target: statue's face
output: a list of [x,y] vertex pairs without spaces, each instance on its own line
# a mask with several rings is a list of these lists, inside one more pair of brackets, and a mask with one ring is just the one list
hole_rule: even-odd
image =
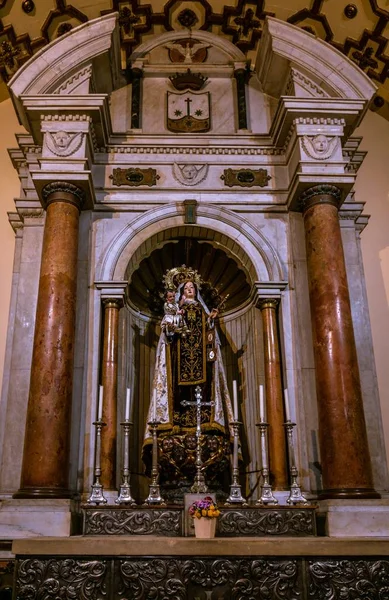
[[170,303],[174,303],[175,301],[175,293],[173,292],[167,292],[166,297],[167,302]]
[[192,180],[196,177],[197,173],[195,166],[191,165],[186,165],[182,168],[182,172],[186,180]]
[[194,299],[196,294],[195,287],[193,283],[194,282],[189,281],[185,284],[184,289],[184,293],[187,298]]
[[323,153],[327,151],[328,147],[328,141],[325,135],[317,135],[314,140],[314,147],[318,153],[322,152]]

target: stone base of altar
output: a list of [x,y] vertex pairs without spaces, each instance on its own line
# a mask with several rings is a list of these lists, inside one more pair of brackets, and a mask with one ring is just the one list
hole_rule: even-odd
[[135,536],[104,536],[84,537],[48,538],[17,540],[12,545],[16,557],[14,598],[46,597],[48,589],[58,596],[97,600],[101,598],[141,600],[173,597],[177,600],[218,600],[254,598],[281,598],[287,600],[305,598],[342,600],[346,589],[349,597],[359,597],[359,589],[369,589],[369,598],[379,598],[383,587],[389,579],[389,539],[346,538],[342,539],[318,538],[216,538],[208,540],[180,537],[170,538]]
[[318,510],[325,520],[325,534],[332,537],[341,537],[360,536],[373,537],[377,536],[382,537],[389,537],[389,499],[383,499],[379,500],[326,500],[320,501]]
[[47,499],[0,499],[0,540],[11,540],[19,538],[23,538],[52,535],[57,536],[69,536],[80,531],[79,525],[80,517],[79,503],[73,500]]

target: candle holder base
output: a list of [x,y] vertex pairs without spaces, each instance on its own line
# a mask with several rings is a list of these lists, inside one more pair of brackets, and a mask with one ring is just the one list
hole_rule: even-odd
[[104,495],[103,491],[103,487],[102,484],[98,483],[94,483],[91,487],[91,494],[88,500],[87,501],[88,504],[107,504],[107,500]]
[[306,505],[310,505],[310,503],[304,496],[301,491],[300,487],[297,483],[293,483],[290,490],[290,494],[286,502],[289,505],[301,504]]
[[149,493],[148,497],[144,500],[143,506],[157,505],[162,506],[166,506],[166,504],[163,498],[161,497],[160,488],[159,484],[150,484],[149,489]]
[[115,504],[121,505],[122,504],[128,505],[133,508],[137,507],[137,505],[134,499],[132,498],[130,486],[128,483],[122,483],[119,489],[119,493],[117,499],[115,500]]
[[264,483],[261,487],[261,496],[256,503],[257,506],[265,505],[269,504],[274,505],[278,505],[278,501],[273,494],[272,489],[270,484],[266,483]]
[[232,484],[230,487],[230,494],[225,503],[225,506],[229,506],[234,504],[238,504],[242,506],[248,506],[246,499],[242,496],[241,491],[241,486],[238,484]]

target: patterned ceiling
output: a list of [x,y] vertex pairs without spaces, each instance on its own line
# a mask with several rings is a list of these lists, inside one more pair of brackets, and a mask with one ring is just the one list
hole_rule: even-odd
[[231,0],[227,3],[203,0],[153,0],[147,3],[140,0],[73,0],[71,4],[64,0],[0,0],[0,101],[8,96],[5,83],[28,58],[52,40],[80,24],[102,15],[118,11],[122,44],[122,68],[134,49],[152,35],[174,30],[183,31],[202,29],[226,37],[239,47],[250,60],[254,57],[260,40],[264,21],[267,15],[274,16],[304,29],[324,40],[341,51],[360,67],[378,86],[377,94],[370,107],[389,119],[389,0],[356,0],[352,3],[340,0],[256,0]]

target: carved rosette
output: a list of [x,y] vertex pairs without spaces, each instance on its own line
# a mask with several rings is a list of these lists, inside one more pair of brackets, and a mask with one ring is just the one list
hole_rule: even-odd
[[66,182],[58,181],[47,184],[42,191],[42,197],[44,208],[46,208],[52,203],[58,201],[67,202],[76,206],[81,211],[85,201],[85,192],[74,184]]

